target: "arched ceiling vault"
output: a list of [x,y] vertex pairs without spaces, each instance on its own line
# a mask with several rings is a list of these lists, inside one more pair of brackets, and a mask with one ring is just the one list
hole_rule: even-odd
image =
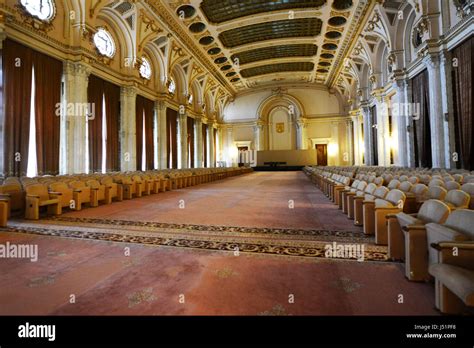
[[334,79],[332,75],[343,62],[348,47],[364,18],[371,0],[184,0],[168,0],[167,5],[183,28],[200,47],[214,65],[214,69],[238,92],[257,87],[281,85],[285,83],[322,84],[330,85]]

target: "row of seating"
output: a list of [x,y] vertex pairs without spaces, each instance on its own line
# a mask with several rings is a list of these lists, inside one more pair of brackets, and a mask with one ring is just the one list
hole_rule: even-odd
[[171,190],[183,188],[213,181],[249,172],[250,168],[242,167],[240,168],[211,168],[172,170],[157,170],[129,172],[118,172],[69,175],[45,176],[32,178],[26,177],[11,177],[5,178],[0,186],[0,226],[6,226],[8,218],[13,214],[22,215],[27,219],[39,219],[41,207],[46,207],[48,214],[61,215],[63,207],[73,210],[80,210],[86,205],[90,207],[96,207],[100,204],[109,204],[115,201],[120,201]]
[[349,218],[353,218],[356,225],[363,225],[365,234],[375,234],[375,244],[387,245],[389,259],[405,261],[405,276],[412,281],[428,281],[435,277],[436,305],[443,313],[460,313],[474,306],[474,212],[473,208],[474,184],[474,173],[463,171],[431,170],[402,168],[332,167],[307,167],[303,170],[310,178]]

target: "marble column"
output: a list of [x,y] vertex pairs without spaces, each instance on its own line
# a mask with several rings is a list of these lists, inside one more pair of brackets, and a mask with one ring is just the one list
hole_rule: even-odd
[[252,128],[254,129],[255,149],[255,150],[259,151],[263,151],[264,149],[264,138],[265,134],[264,133],[264,129],[265,127],[263,123],[258,123]]
[[440,58],[438,54],[428,54],[423,59],[424,64],[427,66],[429,77],[429,91],[430,103],[429,107],[430,117],[431,139],[436,140],[431,142],[432,156],[432,166],[435,168],[442,168],[446,167],[446,161],[445,152],[446,146],[445,141],[444,118],[442,101],[443,101],[441,69],[440,66]]
[[130,86],[123,86],[121,89],[120,101],[121,99],[121,120],[120,127],[121,125],[120,134],[120,155],[121,171],[133,171],[137,169],[136,146],[136,101],[137,91],[136,87]]
[[370,109],[367,105],[362,108],[363,115],[364,137],[364,159],[365,165],[369,166],[373,165],[373,154],[374,156],[373,148],[372,125],[370,114]]
[[406,112],[408,103],[407,97],[408,81],[404,79],[400,79],[395,81],[394,86],[396,91],[397,99],[397,105],[392,105],[392,116],[396,121],[397,130],[398,160],[396,165],[400,166],[405,167],[409,166],[408,155],[408,139],[407,128],[409,117]]
[[300,150],[306,149],[306,120],[302,118],[299,118],[296,122],[296,131],[297,137],[296,141],[297,149]]
[[203,148],[202,127],[202,121],[200,118],[196,118],[194,124],[194,151],[195,165],[198,169],[203,167]]
[[166,103],[163,101],[155,101],[154,111],[156,123],[156,131],[155,136],[157,140],[157,147],[155,155],[159,170],[160,169],[167,169],[167,145],[166,114]]
[[187,143],[187,117],[186,110],[180,107],[178,119],[178,168],[183,169],[188,167],[188,163],[187,156],[188,152]]
[[215,167],[214,160],[215,147],[214,144],[214,127],[213,123],[209,123],[207,129],[207,138],[208,158],[208,166],[211,167]]
[[343,165],[347,165],[346,166],[355,164],[354,163],[354,152],[353,131],[353,123],[352,119],[349,119],[346,123],[346,153],[343,157]]
[[[1,149],[5,149],[5,109],[3,106],[0,110],[0,147]],[[0,151],[0,175],[5,175],[4,162],[5,161],[4,154],[4,150]],[[3,43],[6,38],[6,33],[3,31],[5,30],[4,25],[0,25],[0,50],[3,49]],[[4,61],[0,60],[0,71],[3,71],[3,62]],[[3,98],[3,92],[1,92],[2,96],[2,100]]]
[[[226,131],[226,162],[228,167],[231,167],[235,165],[235,159],[231,156],[233,156],[233,151],[235,147],[233,130],[232,126],[227,126]],[[256,149],[258,145],[256,141],[255,143]]]
[[352,123],[353,139],[353,144],[354,162],[353,160],[354,165],[362,165],[361,159],[360,138],[360,127],[359,118],[357,113],[354,113],[354,116],[351,116]]
[[[88,98],[87,94],[88,80],[91,70],[89,66],[81,62],[77,62],[65,61],[63,71],[64,91],[61,102],[63,107],[61,114],[61,134],[65,134],[60,138],[60,174],[73,174],[86,173],[88,170],[86,159],[86,155],[88,151],[86,140],[86,129],[87,117],[92,117],[95,115],[88,114],[90,107],[78,107],[88,105]],[[72,115],[69,111],[73,110]]]
[[452,74],[453,64],[451,52],[446,50],[440,52],[440,64],[441,84],[442,106],[442,114],[448,118],[443,118],[444,122],[443,123],[445,142],[444,156],[446,168],[455,168],[456,164],[453,160],[453,154],[456,148],[455,141],[455,128],[454,117],[448,117],[454,115],[454,106],[452,88]]

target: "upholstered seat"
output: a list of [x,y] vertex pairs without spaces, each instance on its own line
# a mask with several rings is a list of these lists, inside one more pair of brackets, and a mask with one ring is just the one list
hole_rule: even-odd
[[118,202],[123,200],[123,188],[121,184],[118,184],[114,182],[112,177],[108,176],[106,176],[100,179],[100,183],[105,186],[105,191],[106,199],[105,197],[106,202],[112,202],[115,198]]
[[346,209],[348,218],[353,219],[354,217],[354,197],[357,195],[363,195],[365,191],[365,189],[368,185],[367,182],[361,181],[357,186],[355,189],[351,189],[350,192],[346,192],[346,200],[345,205],[346,203]]
[[411,262],[416,262],[417,254],[417,250],[410,248],[410,240],[404,240],[407,233],[412,238],[417,238],[421,234],[421,239],[426,233],[423,226],[428,223],[433,222],[440,223],[444,223],[450,214],[450,209],[446,204],[438,200],[427,200],[421,207],[417,214],[407,214],[402,212],[394,215],[387,215],[388,231],[388,247],[389,257],[396,260],[405,259],[408,268]]
[[76,207],[76,210],[80,210],[82,209],[82,205],[87,203],[91,204],[91,193],[90,188],[85,185],[85,183],[79,180],[69,182],[69,187],[73,189],[73,195]]
[[69,188],[64,182],[55,182],[49,184],[50,196],[54,196],[60,200],[62,208],[67,207],[68,207],[75,210],[76,208],[76,203],[74,200],[73,189]]
[[49,194],[48,190],[46,186],[42,184],[33,184],[26,187],[26,198],[25,219],[32,219],[36,220],[39,219],[39,208],[45,205],[48,209],[48,214],[60,215],[62,211],[62,207],[60,202],[58,198],[53,198],[54,196]]
[[104,202],[105,204],[109,204],[112,202],[106,200],[106,187],[96,180],[87,180],[86,182],[86,186],[90,188],[91,192],[91,205],[92,207],[96,207],[98,206],[100,201]]
[[474,183],[466,183],[461,186],[461,190],[465,192],[470,195],[470,200],[469,209],[474,209]]
[[356,180],[355,180],[350,187],[347,188],[341,191],[340,190],[341,196],[341,206],[343,213],[347,214],[347,195],[352,192],[356,192],[357,190],[358,185],[362,182],[364,182],[366,186],[366,184],[364,181]]
[[[430,243],[429,251],[435,261],[429,264],[429,274],[435,278],[435,305],[442,313],[451,314],[460,314],[464,312],[467,307],[465,306],[473,307],[474,291],[474,281],[473,277],[474,269],[474,246],[473,235],[470,241],[444,241]],[[455,219],[458,228],[462,223],[474,223],[473,218],[474,212],[466,210],[457,210],[451,215],[456,215],[449,224],[455,223]],[[446,231],[441,238],[446,238],[446,235],[454,234]],[[457,226],[450,226],[455,229]],[[457,238],[461,236],[458,233]],[[430,227],[435,226],[430,224]]]
[[469,207],[470,199],[470,195],[465,192],[461,190],[452,190],[447,193],[447,194],[445,198],[445,202],[452,210],[457,209],[466,209]]
[[444,188],[440,186],[430,186],[428,189],[428,199],[436,199],[444,201],[445,198],[447,194],[447,190]]
[[25,207],[25,192],[19,182],[9,181],[11,183],[4,183],[0,188],[0,198],[8,201],[7,213],[10,218],[12,213],[23,214]]
[[[371,235],[375,234],[375,199],[384,199],[390,191],[387,187],[382,187],[377,188],[373,195],[365,195],[362,204],[362,217],[364,232],[366,234]],[[355,220],[360,221],[361,214],[360,210],[360,206],[356,205],[355,210]]]
[[0,227],[4,227],[7,226],[8,217],[9,203],[8,205],[9,201],[7,198],[0,198]]
[[375,218],[375,243],[381,245],[386,245],[388,242],[388,234],[386,222],[386,215],[391,214],[395,214],[403,211],[403,206],[405,202],[406,198],[405,194],[401,191],[396,189],[391,191],[390,191],[384,199],[377,198],[374,202]]

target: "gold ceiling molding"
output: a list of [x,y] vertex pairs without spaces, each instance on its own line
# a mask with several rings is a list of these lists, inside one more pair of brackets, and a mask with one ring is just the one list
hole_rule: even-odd
[[222,77],[221,73],[208,59],[208,58],[200,49],[188,34],[181,26],[176,17],[161,1],[143,0],[154,12],[156,16],[158,16],[177,37],[180,41],[184,43],[187,48],[198,61],[209,71],[230,94],[234,95],[236,90],[228,83],[226,79]]

